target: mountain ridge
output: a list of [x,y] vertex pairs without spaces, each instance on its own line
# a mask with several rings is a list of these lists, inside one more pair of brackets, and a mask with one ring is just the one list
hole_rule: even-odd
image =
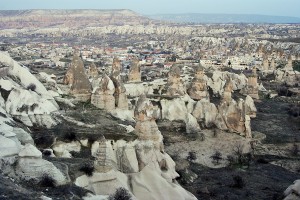
[[56,27],[83,27],[96,26],[119,25],[128,25],[147,24],[151,21],[154,21],[131,10],[127,9],[112,9],[108,10],[104,9],[33,9],[29,10],[0,10],[0,29],[21,28],[33,28]]
[[185,23],[300,23],[300,18],[297,17],[283,16],[264,15],[260,14],[229,14],[207,13],[182,13],[180,14],[162,14],[148,15],[146,16],[152,19],[161,20],[163,20],[172,22]]

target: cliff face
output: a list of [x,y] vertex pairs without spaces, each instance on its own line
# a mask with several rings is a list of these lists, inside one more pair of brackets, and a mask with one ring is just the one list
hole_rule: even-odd
[[7,28],[38,27],[78,27],[98,26],[111,25],[129,25],[146,24],[151,20],[145,17],[141,16],[134,12],[130,10],[13,10],[9,11],[0,11],[0,28],[3,29]]

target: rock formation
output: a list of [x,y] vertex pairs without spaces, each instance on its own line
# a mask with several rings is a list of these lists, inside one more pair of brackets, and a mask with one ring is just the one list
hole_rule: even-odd
[[115,109],[115,96],[114,98],[115,91],[115,87],[112,80],[105,74],[104,74],[100,81],[99,86],[99,87],[94,88],[93,93],[92,91],[91,102],[92,104],[99,108],[104,109],[108,111],[111,111]]
[[195,108],[192,113],[192,114],[200,123],[204,124],[205,127],[211,127],[214,123],[215,125],[216,118],[218,114],[218,110],[216,106],[207,99],[202,99],[196,103]]
[[[194,200],[196,198],[173,181],[178,175],[175,170],[175,163],[168,154],[164,152],[163,139],[155,121],[158,116],[157,110],[143,94],[138,100],[134,114],[137,122],[135,129],[138,139],[132,142],[119,141],[115,142],[111,141],[107,141],[103,138],[100,142],[95,142],[92,154],[96,159],[94,164],[96,171],[91,177],[84,175],[77,178],[75,184],[90,190],[96,194],[107,195],[112,194],[117,188],[122,187],[126,188],[133,196],[133,198],[142,199],[189,199]],[[145,191],[152,191],[150,195],[145,196]]]
[[[230,103],[226,102],[221,103],[218,107],[218,115],[216,119],[217,123],[216,124],[218,128],[223,129],[224,121],[226,126],[226,131],[227,129],[231,132],[235,132],[248,138],[252,137],[251,133],[250,122],[250,116],[247,114],[251,114],[252,118],[253,116],[254,118],[256,109],[253,108],[253,105],[249,106],[249,101],[251,100],[248,100],[248,104],[245,104],[245,102],[243,99],[239,99],[237,103],[234,99]],[[246,114],[246,108],[248,109]],[[218,126],[221,124],[223,126]],[[249,98],[251,98],[250,95]]]
[[127,110],[128,108],[128,101],[126,93],[126,90],[122,82],[117,81],[116,79],[112,78],[113,84],[114,82],[115,89],[115,93],[114,93],[116,108],[123,109],[123,110]]
[[275,80],[277,81],[293,87],[294,86],[300,85],[300,72],[293,70],[292,59],[291,54],[288,58],[288,62],[286,66],[282,69],[277,69],[274,74],[275,74]]
[[168,74],[168,78],[166,86],[166,95],[173,96],[183,96],[185,93],[186,95],[186,90],[182,81],[180,78],[181,72],[180,73],[180,69],[177,65],[173,65],[170,70]]
[[111,73],[111,75],[109,76],[113,77],[119,81],[121,81],[121,76],[120,76],[122,68],[121,63],[121,62],[116,56],[113,60],[112,68]]
[[243,74],[237,74],[228,72],[224,72],[218,71],[217,70],[213,72],[213,74],[212,78],[208,79],[208,83],[207,81],[208,86],[212,89],[214,94],[216,94],[220,96],[222,96],[224,92],[224,87],[228,79],[231,79],[232,85],[232,89],[235,90],[240,90],[246,87],[247,85],[247,79],[245,75]]
[[288,187],[284,192],[284,196],[285,196],[284,200],[300,200],[300,180],[295,180],[293,184]]
[[75,53],[72,62],[69,67],[64,78],[64,83],[70,85],[71,85],[70,92],[77,100],[82,101],[88,101],[91,97],[91,85],[87,76],[85,72],[85,70],[83,62],[79,56]]
[[94,165],[97,172],[104,173],[109,171],[112,170],[112,163],[108,149],[105,137],[103,136],[100,141],[99,144],[99,146],[94,156],[95,156],[96,160],[95,158]]
[[248,80],[247,87],[242,90],[242,93],[246,94],[250,96],[255,99],[259,99],[258,90],[259,86],[257,81],[257,77],[256,68],[253,68],[252,73],[248,78]]
[[89,67],[87,71],[87,74],[89,78],[96,79],[98,78],[99,74],[97,67],[95,64],[96,63],[92,63]]
[[136,125],[135,129],[138,136],[140,140],[150,140],[160,142],[158,143],[162,142],[162,136],[159,131],[155,121],[156,118],[158,118],[158,110],[155,109],[149,100],[150,99],[147,99],[145,95],[142,95],[139,99],[136,105],[135,112],[134,110],[134,114],[136,121]]
[[290,54],[288,57],[288,61],[286,67],[285,65],[284,70],[289,71],[293,71],[293,62],[292,57]]
[[18,154],[20,150],[20,145],[15,141],[9,138],[2,135],[0,135],[0,158],[5,157],[14,156]]
[[265,56],[263,58],[263,63],[262,70],[269,70],[269,63],[268,58],[269,57]]
[[197,102],[193,111],[192,114],[197,120],[201,124],[205,127],[211,127],[214,125],[219,129],[224,130],[228,130],[232,132],[240,133],[239,134],[248,138],[251,138],[250,117],[256,117],[256,108],[254,104],[253,99],[249,96],[247,96],[245,102],[242,98],[237,102],[230,97],[229,89],[228,94],[224,93],[227,97],[222,99],[223,100],[219,106],[217,106],[206,99],[203,99]]
[[271,59],[270,68],[271,70],[275,70],[276,69],[275,60],[274,58]]
[[52,177],[58,186],[59,185],[65,184],[69,181],[68,180],[63,173],[59,170],[50,162],[42,159],[42,154],[37,148],[30,144],[26,144],[20,152],[19,155],[19,159],[16,167],[16,171],[17,175],[24,179],[28,181],[31,180],[38,181],[42,179],[42,177],[46,175]]
[[13,88],[10,92],[8,97],[6,101],[6,110],[12,115],[16,118],[22,121],[25,125],[30,126],[36,125],[39,126],[45,126],[50,127],[56,125],[56,121],[51,117],[51,113],[57,111],[57,107],[45,99],[41,97],[34,92],[29,90],[25,90],[21,88]]
[[204,74],[204,69],[202,65],[200,63],[199,66],[197,66],[195,70],[195,74],[190,88],[189,87],[188,93],[191,98],[195,100],[200,100],[205,98],[209,98],[209,94],[207,90],[207,81]]
[[192,112],[194,107],[195,101],[191,99],[189,95],[186,94],[185,96],[179,97],[168,99],[170,98],[163,98],[160,100],[161,108],[161,118],[163,119],[172,120],[170,121],[177,120],[186,121],[188,116],[189,115],[187,114]]
[[121,73],[121,64],[119,60],[120,59],[114,58],[112,68],[110,79],[111,79],[115,87],[115,91],[114,93],[116,108],[127,110],[128,108],[128,102],[126,94],[126,90],[124,86],[120,75]]
[[[31,74],[26,68],[22,67],[16,62],[7,55],[1,52],[0,55],[0,62],[5,63],[9,67],[7,77],[0,79],[0,83],[1,93],[7,95],[0,96],[1,106],[5,109],[7,113],[18,119],[28,126],[33,126],[33,125],[50,127],[56,125],[56,121],[51,115],[58,110],[58,106],[53,97],[36,77]],[[15,78],[20,81],[16,82],[11,77],[15,77]]]
[[223,94],[222,98],[222,102],[225,102],[230,103],[232,101],[232,97],[233,87],[232,81],[230,78],[226,80],[226,84],[225,85]]
[[134,59],[132,62],[128,76],[128,82],[141,82],[141,73],[139,61],[138,59]]

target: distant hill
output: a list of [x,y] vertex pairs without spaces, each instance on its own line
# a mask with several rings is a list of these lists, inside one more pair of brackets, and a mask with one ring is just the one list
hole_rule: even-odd
[[121,25],[128,24],[126,25],[146,24],[152,21],[146,17],[145,17],[130,10],[123,9],[117,10],[93,10],[79,9],[77,10],[0,10],[0,29],[15,28],[34,27],[38,28],[45,27],[85,27],[94,26],[117,25]]
[[149,15],[147,16],[153,19],[160,20],[175,22],[194,23],[300,23],[300,18],[295,17],[277,16],[262,15],[242,14],[203,14],[191,13],[188,13],[184,14],[167,14]]

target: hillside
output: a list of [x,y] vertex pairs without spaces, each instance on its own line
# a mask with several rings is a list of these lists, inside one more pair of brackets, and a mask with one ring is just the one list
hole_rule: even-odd
[[123,25],[148,24],[151,20],[136,13],[130,10],[120,10],[0,10],[0,29],[16,28],[31,27],[33,28],[38,27],[85,27],[94,26],[117,25]]
[[163,20],[175,22],[194,23],[300,23],[300,18],[295,17],[279,16],[258,15],[244,14],[208,14],[190,13],[187,13],[183,14],[167,14],[149,15],[150,18],[158,20]]

